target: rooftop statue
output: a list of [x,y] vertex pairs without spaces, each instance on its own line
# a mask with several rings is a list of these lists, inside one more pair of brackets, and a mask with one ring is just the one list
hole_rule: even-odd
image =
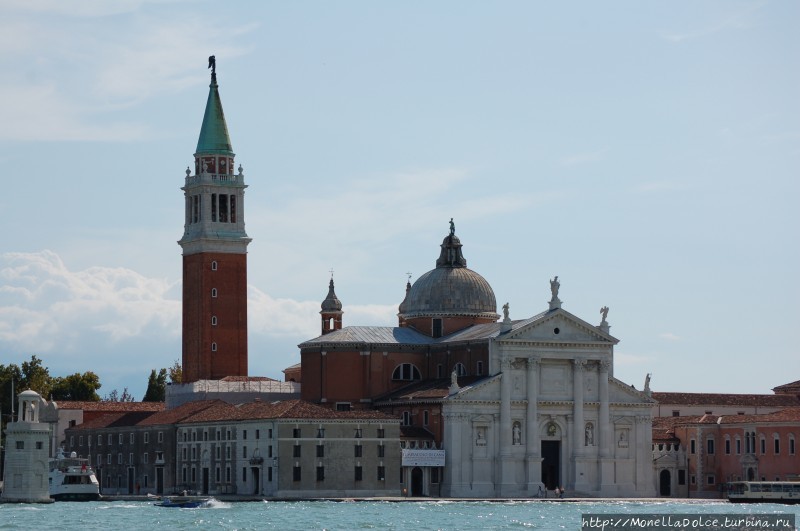
[[455,232],[454,222],[452,216],[449,223],[450,225],[450,235],[453,236]]
[[212,68],[212,74],[215,74],[215,66],[216,64],[214,55],[210,55],[208,59],[208,68]]
[[557,300],[560,286],[560,284],[558,280],[558,276],[555,276],[554,279],[550,280],[550,284],[551,292],[553,300]]

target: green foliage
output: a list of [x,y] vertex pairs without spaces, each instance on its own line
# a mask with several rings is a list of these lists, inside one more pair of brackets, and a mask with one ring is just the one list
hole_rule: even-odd
[[76,373],[66,377],[57,377],[53,379],[51,393],[51,398],[56,401],[60,400],[83,401],[100,401],[97,391],[101,386],[99,378],[95,373],[89,371],[82,374]]
[[168,370],[169,377],[170,379],[170,383],[175,383],[179,384],[182,383],[182,368],[181,364],[177,359],[174,363]]
[[148,380],[148,386],[144,397],[141,401],[146,402],[161,402],[165,401],[166,387],[167,369],[163,368],[157,373],[155,369],[152,370]]
[[134,402],[135,400],[133,396],[129,392],[127,387],[125,387],[121,395],[117,389],[112,390],[109,394],[103,397],[101,401],[108,402]]

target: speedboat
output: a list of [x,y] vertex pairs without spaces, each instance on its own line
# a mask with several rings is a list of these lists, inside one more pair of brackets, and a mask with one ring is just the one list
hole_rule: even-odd
[[78,458],[76,452],[72,452],[68,458],[60,447],[57,456],[49,460],[49,489],[50,497],[57,501],[92,501],[100,499],[99,488],[99,483],[88,459]]
[[162,498],[154,504],[155,506],[175,508],[195,508],[204,507],[208,505],[211,499],[207,497],[187,496],[167,496]]

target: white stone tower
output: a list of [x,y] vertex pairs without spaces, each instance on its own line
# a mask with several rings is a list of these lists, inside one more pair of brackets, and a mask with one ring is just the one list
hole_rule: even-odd
[[8,424],[6,428],[6,443],[4,489],[0,501],[5,502],[40,503],[50,503],[48,473],[50,425],[39,420],[40,411],[46,404],[39,394],[31,390],[27,390],[18,395],[19,403],[17,420]]

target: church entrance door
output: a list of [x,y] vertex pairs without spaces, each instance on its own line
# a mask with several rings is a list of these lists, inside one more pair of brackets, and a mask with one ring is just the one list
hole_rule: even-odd
[[412,469],[411,476],[411,497],[418,497],[423,495],[423,472],[420,467],[416,467]]
[[660,481],[660,495],[666,497],[671,496],[671,475],[670,471],[665,469],[660,472],[659,483]]
[[561,441],[548,441],[546,440],[541,442],[542,468],[541,470],[542,474],[541,480],[547,489],[552,490],[560,485],[560,459],[561,455],[560,451]]

